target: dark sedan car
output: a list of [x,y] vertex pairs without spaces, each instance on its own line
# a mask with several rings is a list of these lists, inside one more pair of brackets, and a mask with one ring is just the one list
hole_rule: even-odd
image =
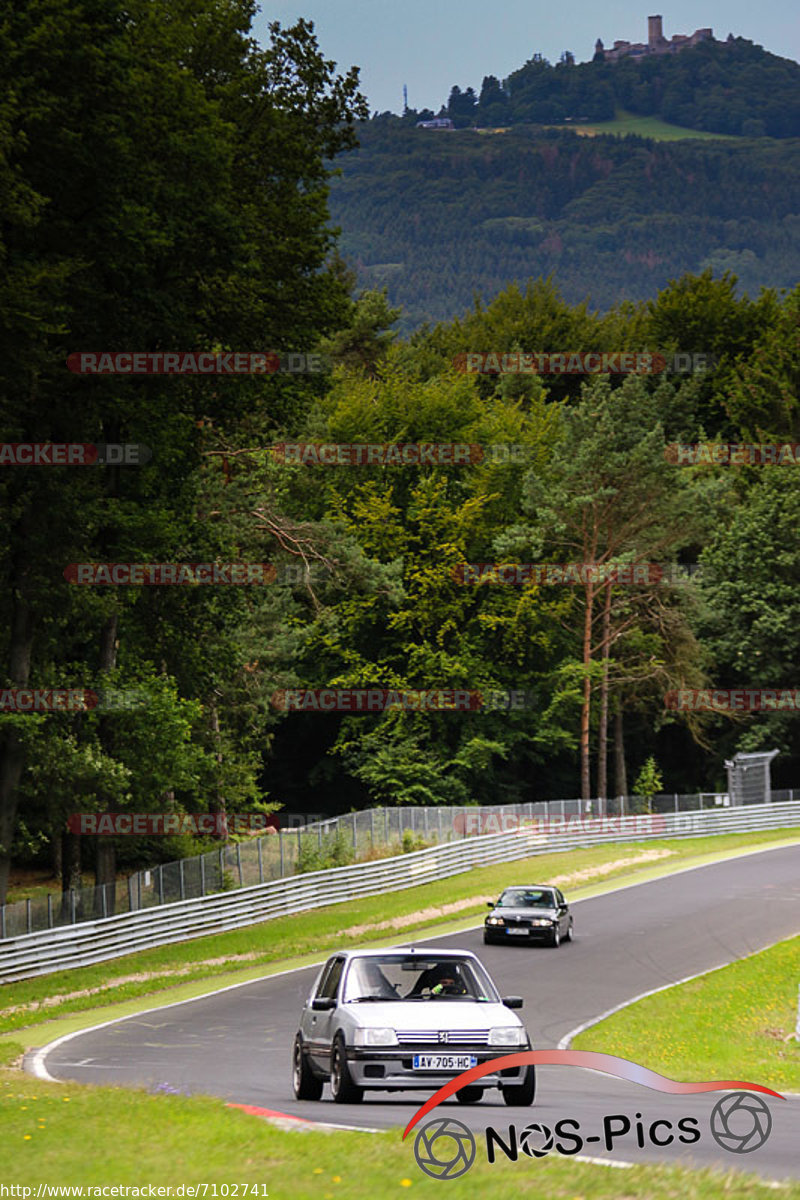
[[571,941],[573,936],[573,919],[563,895],[557,887],[550,885],[512,886],[505,889],[496,903],[490,902],[488,906],[492,910],[485,920],[484,931],[485,944],[516,941],[523,942],[543,941],[554,947],[558,947],[562,940]]

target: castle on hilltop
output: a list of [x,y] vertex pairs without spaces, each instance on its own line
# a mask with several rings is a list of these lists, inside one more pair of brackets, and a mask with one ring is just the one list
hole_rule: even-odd
[[598,38],[595,47],[595,54],[603,56],[604,61],[616,61],[624,57],[642,57],[657,55],[673,54],[704,41],[714,40],[712,28],[699,28],[691,35],[674,34],[669,40],[663,36],[662,15],[648,16],[648,43],[633,43],[623,40],[616,40],[612,49],[605,49],[602,40]]

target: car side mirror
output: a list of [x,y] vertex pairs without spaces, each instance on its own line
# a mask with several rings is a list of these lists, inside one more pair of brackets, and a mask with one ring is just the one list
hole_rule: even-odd
[[496,906],[497,905],[493,902],[487,902],[487,907],[491,909],[495,908]]
[[314,1011],[329,1011],[336,1007],[336,999],[329,997],[317,997],[312,1002],[311,1006]]
[[514,996],[502,998],[501,1003],[510,1009],[522,1009],[524,1001],[522,997]]

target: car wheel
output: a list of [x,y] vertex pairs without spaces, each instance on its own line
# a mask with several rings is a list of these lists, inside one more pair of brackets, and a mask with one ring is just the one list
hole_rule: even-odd
[[317,1077],[312,1072],[302,1045],[302,1040],[299,1034],[295,1038],[293,1050],[293,1085],[295,1097],[301,1100],[320,1100],[324,1083]]
[[565,935],[565,941],[572,942],[573,940],[573,924],[571,920],[567,931]]
[[520,1107],[533,1105],[536,1087],[535,1069],[532,1065],[526,1069],[525,1077],[520,1085],[502,1086],[503,1098],[506,1105]]
[[492,944],[493,940],[485,931],[483,937],[483,942],[487,945]]
[[334,1040],[331,1058],[331,1064],[330,1081],[333,1100],[337,1103],[357,1103],[363,1100],[363,1088],[354,1085],[347,1062],[344,1041],[340,1033]]
[[558,926],[556,925],[552,932],[551,939],[551,946],[555,948],[559,947],[561,943],[560,931]]
[[479,1086],[468,1086],[457,1090],[456,1095],[457,1101],[463,1104],[468,1104],[477,1103],[483,1098],[484,1089]]

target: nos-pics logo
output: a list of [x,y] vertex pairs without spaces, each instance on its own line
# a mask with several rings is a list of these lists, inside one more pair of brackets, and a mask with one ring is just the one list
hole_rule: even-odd
[[[571,1066],[597,1071],[674,1096],[721,1092],[730,1093],[718,1101],[711,1114],[710,1131],[718,1145],[731,1153],[744,1154],[759,1149],[771,1135],[772,1117],[759,1092],[783,1100],[784,1096],[765,1085],[739,1080],[688,1082],[676,1081],[624,1058],[591,1051],[553,1049],[524,1051],[495,1057],[456,1075],[438,1089],[416,1112],[403,1131],[404,1140],[436,1107],[462,1089],[477,1084],[481,1078],[512,1068],[547,1065]],[[494,1129],[486,1129],[488,1161],[493,1162],[495,1146],[516,1162],[521,1151],[530,1158],[543,1156],[553,1149],[562,1154],[578,1154],[585,1144],[604,1142],[607,1152],[616,1148],[616,1142],[632,1132],[632,1121],[623,1114],[603,1117],[603,1133],[582,1134],[579,1121],[567,1118],[556,1123],[553,1130],[535,1122],[525,1128],[518,1142],[516,1128],[510,1125],[506,1143]],[[419,1127],[414,1145],[416,1160],[423,1171],[435,1179],[455,1179],[469,1170],[476,1157],[476,1142],[468,1127],[453,1119],[441,1117]],[[701,1138],[696,1117],[682,1117],[674,1130],[672,1121],[661,1119],[645,1124],[637,1112],[634,1137],[640,1150],[648,1143],[662,1148],[677,1140],[690,1145]]]
[[[552,1128],[540,1123],[531,1123],[518,1132],[514,1124],[502,1135],[490,1125],[485,1130],[487,1160],[491,1165],[502,1155],[515,1163],[523,1153],[528,1159],[539,1159],[554,1151],[563,1155],[579,1154],[587,1142],[602,1142],[608,1152],[617,1149],[616,1142],[635,1130],[629,1118],[621,1114],[603,1118],[603,1135],[583,1137],[580,1133],[580,1123],[573,1119],[559,1120]],[[463,1123],[454,1119],[442,1117],[428,1122],[418,1131],[414,1145],[415,1158],[422,1171],[434,1178],[442,1180],[454,1179],[466,1173],[475,1161],[477,1149],[475,1136]],[[772,1121],[770,1110],[762,1098],[746,1093],[734,1093],[721,1098],[713,1108],[710,1119],[710,1132],[719,1146],[732,1153],[744,1154],[759,1149],[770,1136]],[[648,1142],[661,1148],[677,1141],[689,1144],[700,1141],[697,1118],[683,1116],[674,1126],[672,1121],[661,1119],[647,1124],[638,1119],[635,1124],[636,1143],[642,1149]]]
[[[488,1163],[496,1163],[501,1154],[515,1164],[521,1152],[529,1158],[544,1158],[553,1150],[560,1154],[578,1154],[587,1141],[603,1141],[607,1151],[613,1150],[615,1140],[631,1131],[631,1120],[621,1115],[603,1117],[603,1137],[582,1138],[578,1131],[581,1126],[570,1118],[555,1122],[553,1129],[534,1121],[520,1130],[512,1124],[503,1135],[489,1125],[485,1131]],[[414,1142],[414,1156],[421,1170],[436,1180],[455,1180],[469,1170],[475,1161],[477,1146],[474,1134],[461,1122],[449,1117],[438,1117],[422,1126]],[[720,1147],[734,1154],[748,1154],[762,1146],[771,1133],[772,1117],[763,1099],[744,1092],[735,1092],[718,1100],[711,1112],[710,1125],[711,1135]],[[656,1146],[668,1146],[674,1141],[673,1122],[660,1120],[650,1123],[650,1143]],[[681,1117],[675,1128],[681,1130],[677,1140],[690,1144],[700,1140],[697,1117]],[[636,1138],[638,1147],[644,1148],[646,1124],[636,1121]]]

